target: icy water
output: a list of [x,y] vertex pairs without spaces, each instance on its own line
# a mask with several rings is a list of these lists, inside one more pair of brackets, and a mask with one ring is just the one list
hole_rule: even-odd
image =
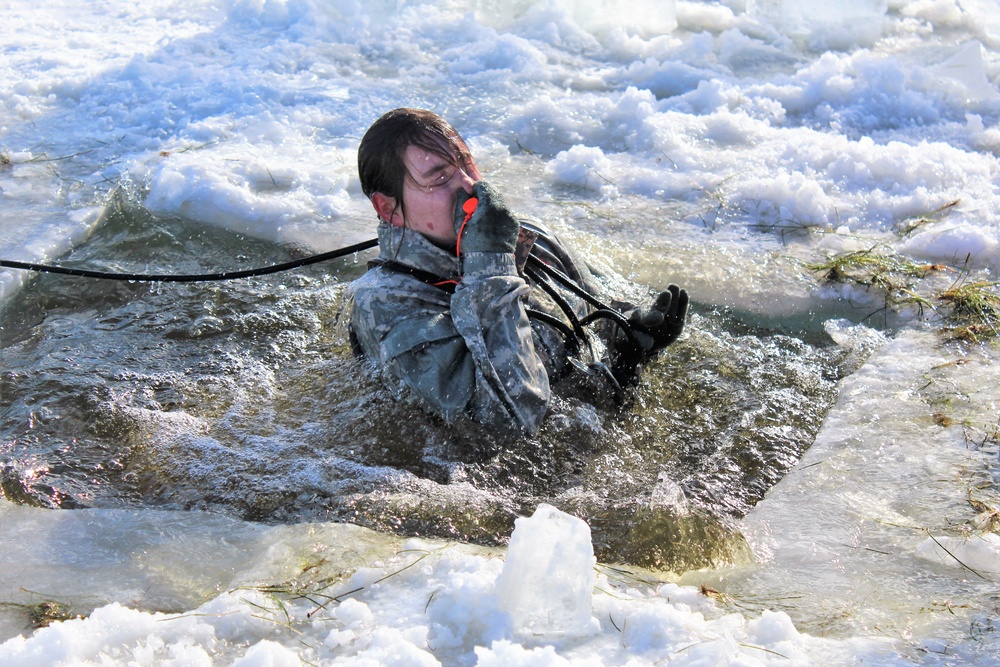
[[[732,527],[788,469],[812,441],[836,394],[836,383],[862,360],[865,341],[841,348],[824,336],[756,331],[721,313],[695,314],[688,337],[648,371],[648,383],[620,410],[574,398],[559,402],[541,435],[533,439],[498,437],[473,425],[449,426],[388,395],[347,343],[343,294],[345,283],[365,270],[363,261],[351,259],[275,277],[190,285],[89,281],[70,276],[40,276],[5,304],[4,392],[7,457],[2,473],[5,497],[44,508],[141,507],[212,510],[255,521],[347,520],[381,530],[503,544],[516,518],[549,501],[589,520],[602,560],[678,569],[706,565],[742,552],[741,540]],[[120,266],[137,255],[189,274],[291,259],[288,249],[178,219],[160,219],[118,197],[90,237],[64,259],[67,266],[95,266],[112,256]],[[233,256],[226,268],[202,261]]]
[[[541,219],[581,248],[608,277],[608,290],[632,298],[675,281],[694,299],[687,334],[653,365],[627,406],[613,410],[589,395],[558,400],[538,437],[512,440],[472,425],[446,426],[388,392],[346,341],[345,285],[364,271],[370,252],[269,277],[196,284],[129,283],[0,270],[0,641],[0,664],[789,664],[999,664],[1000,554],[996,320],[969,329],[948,290],[978,283],[994,305],[1000,260],[998,89],[1000,8],[988,0],[861,2],[371,2],[236,0],[224,3],[8,3],[0,9],[0,190],[0,258],[113,271],[202,273],[269,265],[371,238],[375,222],[353,173],[357,141],[378,114],[403,104],[433,108],[464,132],[483,170],[518,211]],[[535,587],[518,560],[498,579],[514,522],[547,504],[586,521],[599,574],[589,622],[561,631],[526,633],[502,613],[511,589]],[[582,548],[551,536],[532,550],[562,549],[567,565]],[[848,254],[882,263],[825,264]],[[586,577],[556,572],[568,589]]]

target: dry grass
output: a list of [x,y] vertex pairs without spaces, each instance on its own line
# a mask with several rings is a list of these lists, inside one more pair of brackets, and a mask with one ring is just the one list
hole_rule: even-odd
[[954,200],[926,214],[905,219],[901,221],[897,224],[897,232],[903,236],[907,236],[929,224],[939,221],[941,217],[951,211],[951,209],[959,204],[961,200]]
[[[35,629],[47,627],[54,623],[67,620],[83,618],[81,614],[74,612],[69,604],[52,599],[44,599],[33,603],[14,603],[10,602],[0,603],[3,606],[16,608],[22,611],[27,617],[31,627]],[[34,596],[46,597],[39,593],[22,588],[21,592],[28,593]]]
[[[925,277],[943,272],[955,272],[959,270],[945,265],[920,263],[905,258],[882,246],[875,246],[869,249],[836,255],[825,261],[806,265],[810,271],[822,273],[825,281],[852,284],[868,289],[875,289],[885,293],[885,307],[916,305],[922,314],[925,309],[941,313],[952,338],[969,342],[979,342],[1000,335],[1000,282],[957,280],[946,289],[928,297],[917,293],[917,286]],[[960,275],[968,276],[963,269]]]
[[922,278],[933,272],[948,270],[945,265],[919,263],[904,258],[880,246],[875,246],[867,250],[845,253],[834,256],[825,262],[806,265],[811,271],[825,272],[827,280],[838,282],[851,282],[888,289],[898,288],[900,278]]
[[823,273],[826,281],[854,284],[867,289],[875,289],[884,293],[886,306],[916,305],[922,314],[924,307],[934,311],[933,303],[915,291],[915,283],[931,274],[951,270],[946,265],[920,263],[909,260],[881,246],[875,246],[870,249],[845,253],[833,256],[824,262],[807,264],[809,271]]
[[997,282],[978,281],[969,283],[954,284],[936,297],[950,307],[950,319],[956,324],[951,330],[954,338],[971,342],[979,342],[984,339],[998,337],[998,325],[1000,325],[1000,295]]
[[339,591],[330,590],[341,586],[349,574],[345,572],[336,571],[331,575],[320,575],[326,569],[324,560],[306,567],[298,579],[280,583],[241,587],[231,592],[243,590],[254,591],[265,594],[275,606],[268,608],[243,600],[259,608],[266,619],[291,630],[296,622],[285,603],[287,601],[304,601],[314,608],[305,614],[305,618],[310,619],[322,610],[337,605],[346,598],[362,592],[369,588],[394,577],[417,565],[433,552],[422,550],[402,550],[396,556],[415,554],[416,558],[399,568],[365,586]]

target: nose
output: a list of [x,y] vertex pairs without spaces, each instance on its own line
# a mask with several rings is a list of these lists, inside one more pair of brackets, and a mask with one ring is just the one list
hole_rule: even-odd
[[472,177],[463,170],[459,170],[460,177],[459,180],[459,186],[467,193],[471,195],[473,192],[474,186],[476,182]]

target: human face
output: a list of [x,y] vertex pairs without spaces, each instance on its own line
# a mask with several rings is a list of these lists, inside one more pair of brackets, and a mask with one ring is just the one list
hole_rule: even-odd
[[454,220],[457,203],[457,192],[461,189],[470,194],[480,175],[472,157],[460,168],[441,156],[411,144],[406,150],[403,157],[409,175],[404,181],[402,198],[405,203],[405,214],[392,201],[393,209],[389,217],[382,217],[392,224],[407,227],[424,235],[437,245],[444,248],[454,248],[457,238],[454,226]]

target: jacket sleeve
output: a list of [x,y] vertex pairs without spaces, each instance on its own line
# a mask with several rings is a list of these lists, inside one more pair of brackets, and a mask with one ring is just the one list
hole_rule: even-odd
[[453,295],[407,276],[392,276],[381,284],[355,291],[351,323],[363,351],[422,400],[427,406],[450,422],[465,413],[487,424],[514,424],[531,434],[538,430],[544,418],[551,393],[544,364],[536,352],[531,327],[521,299],[530,289],[517,274],[512,253],[472,253],[464,258],[463,278]]

